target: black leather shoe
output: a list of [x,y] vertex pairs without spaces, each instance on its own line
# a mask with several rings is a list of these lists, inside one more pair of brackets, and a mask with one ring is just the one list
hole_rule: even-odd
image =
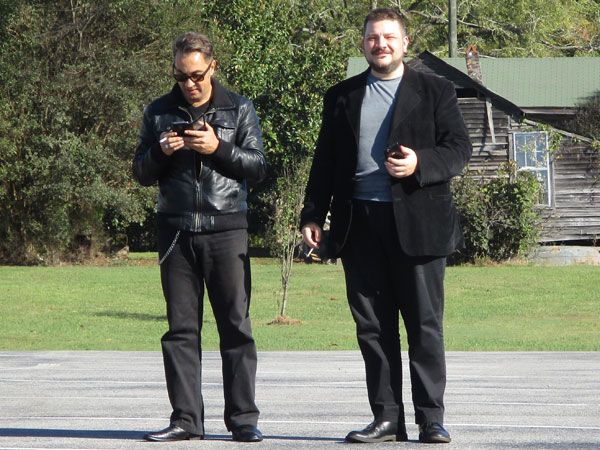
[[452,441],[449,434],[444,428],[442,424],[438,423],[425,423],[419,425],[419,441],[423,443],[448,443]]
[[263,436],[261,432],[255,427],[251,425],[242,425],[232,430],[232,437],[233,441],[242,442],[260,442],[263,440]]
[[372,421],[365,429],[358,431],[352,431],[346,436],[345,440],[351,442],[372,443],[397,440],[397,424],[390,421]]
[[185,440],[199,440],[204,439],[204,435],[198,435],[188,432],[181,428],[177,426],[172,425],[162,430],[154,433],[149,433],[144,436],[144,439],[148,441],[165,442]]

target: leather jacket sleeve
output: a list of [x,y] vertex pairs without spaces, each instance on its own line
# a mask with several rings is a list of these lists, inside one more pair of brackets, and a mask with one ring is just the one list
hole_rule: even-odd
[[162,171],[164,171],[168,163],[169,157],[162,152],[159,142],[160,130],[155,130],[153,113],[150,111],[150,107],[147,107],[144,112],[138,142],[132,167],[134,177],[142,186],[149,186],[155,184],[158,180]]
[[251,101],[246,99],[240,103],[237,126],[237,131],[234,143],[227,139],[228,130],[226,126],[220,128],[218,118],[214,123],[220,142],[218,149],[211,157],[223,172],[227,173],[231,178],[244,179],[250,182],[259,182],[264,179],[266,172],[266,162],[258,117]]

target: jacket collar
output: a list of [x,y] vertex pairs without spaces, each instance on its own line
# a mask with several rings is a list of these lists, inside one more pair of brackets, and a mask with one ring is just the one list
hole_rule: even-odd
[[[388,139],[388,143],[392,143],[396,141],[395,132],[403,121],[410,116],[411,112],[421,100],[417,80],[417,73],[405,64],[404,71],[392,117]],[[362,104],[366,89],[367,79],[371,69],[369,69],[356,76],[348,87],[347,96],[346,113],[358,143],[360,125],[360,116]]]
[[394,137],[395,132],[399,127],[402,122],[410,116],[410,114],[421,101],[420,89],[419,89],[417,73],[405,64],[404,67],[405,68],[398,92],[397,99],[391,121],[390,126],[390,130],[388,139],[388,143],[392,143],[397,141],[396,135]]
[[[210,100],[211,110],[220,110],[231,109],[235,107],[228,90],[224,88],[222,84],[213,78],[211,79],[212,89],[212,96]],[[174,107],[187,109],[190,105],[185,98],[177,82],[170,91],[173,99]]]
[[350,83],[346,96],[346,102],[345,106],[347,118],[353,131],[357,143],[358,143],[360,126],[360,119],[362,104],[366,89],[367,78],[370,71],[370,68],[364,72],[356,76],[356,77],[347,81]]

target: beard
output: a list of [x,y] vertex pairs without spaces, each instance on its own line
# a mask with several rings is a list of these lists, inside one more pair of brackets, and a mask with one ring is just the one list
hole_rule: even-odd
[[390,62],[386,64],[380,64],[371,60],[367,59],[367,61],[372,70],[378,73],[384,74],[388,74],[393,72],[401,65],[403,60],[402,56],[397,59],[394,59]]

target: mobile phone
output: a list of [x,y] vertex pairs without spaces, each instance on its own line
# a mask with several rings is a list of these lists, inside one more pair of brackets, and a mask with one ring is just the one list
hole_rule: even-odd
[[402,151],[399,143],[394,143],[385,149],[384,154],[384,155],[386,159],[390,157],[392,158],[399,159],[404,159],[405,155]]
[[192,129],[202,131],[206,131],[207,129],[206,125],[206,121],[205,117],[202,117],[202,118],[195,121],[192,125]]
[[190,129],[192,129],[193,125],[193,123],[185,121],[176,121],[171,124],[171,131],[175,131],[176,132],[178,136],[185,136],[185,130]]

